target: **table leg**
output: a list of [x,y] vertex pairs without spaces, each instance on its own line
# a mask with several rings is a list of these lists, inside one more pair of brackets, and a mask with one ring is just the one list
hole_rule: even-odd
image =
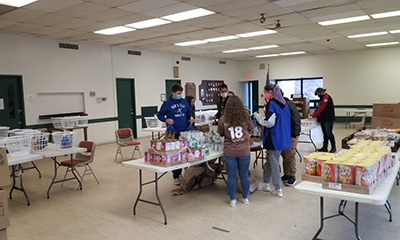
[[136,215],[136,208],[140,198],[142,191],[143,184],[142,183],[142,171],[143,170],[139,169],[139,192],[134,205],[133,210],[133,214]]
[[155,173],[155,191],[156,197],[158,201],[160,207],[163,213],[164,217],[164,224],[167,225],[167,216],[160,200],[158,193],[158,180],[157,173]]
[[30,206],[30,200],[23,186],[22,173],[23,169],[21,164],[18,164],[18,173],[19,183],[19,187],[16,186],[16,177],[15,173],[16,169],[16,165],[13,165],[12,168],[13,173],[12,171],[13,184],[10,193],[10,199],[12,199],[12,193],[14,189],[21,191],[22,191],[25,197],[27,202],[27,206]]
[[358,226],[359,210],[359,203],[357,202],[355,202],[355,224],[354,222],[355,228],[355,234],[357,239],[360,240],[361,240],[361,239],[358,232]]
[[296,152],[298,155],[300,159],[300,162],[302,162],[302,157],[297,148],[296,147]]
[[313,145],[315,149],[316,152],[317,150],[317,148],[315,144],[312,139],[311,135],[312,133],[310,129],[308,132],[308,136],[310,141]]
[[347,202],[346,200],[341,200],[340,205],[339,203],[339,208],[338,213],[340,214],[344,214],[345,209]]
[[346,121],[345,126],[346,130],[348,126],[348,119],[350,116],[350,112],[348,111],[346,111]]
[[389,222],[392,222],[392,213],[391,204],[389,200],[387,199],[385,204],[384,205],[387,210],[389,214]]
[[[75,172],[76,171],[75,167],[71,167],[71,171],[77,181],[78,181],[80,190],[82,190],[82,184]],[[73,162],[74,158],[72,153],[70,157],[71,159],[71,166],[73,166]]]
[[314,240],[318,240],[318,237],[321,232],[322,232],[324,225],[324,201],[323,197],[320,197],[320,227],[317,232],[312,239]]
[[49,194],[53,184],[54,183],[57,176],[57,168],[58,170],[57,164],[56,157],[52,158],[51,159],[53,160],[54,164],[54,176],[48,189],[47,194],[47,196],[48,200],[50,198]]
[[87,141],[88,141],[87,127],[85,127],[83,128],[84,136],[84,140]]

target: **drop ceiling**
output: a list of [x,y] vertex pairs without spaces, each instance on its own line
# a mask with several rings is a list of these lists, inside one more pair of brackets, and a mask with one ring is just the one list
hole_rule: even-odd
[[[57,39],[61,42],[85,42],[124,47],[135,50],[146,49],[156,51],[224,59],[247,60],[255,59],[257,55],[264,55],[288,52],[304,51],[308,54],[314,54],[367,49],[366,44],[400,41],[400,33],[363,38],[350,39],[346,37],[351,35],[400,29],[400,16],[327,26],[318,25],[317,21],[334,19],[357,15],[365,15],[400,10],[400,0],[394,0],[208,0],[40,0],[20,8],[16,8],[0,4],[0,32],[27,35]],[[110,36],[95,34],[94,31],[151,19],[197,8],[203,8],[216,13],[211,15]],[[280,20],[281,28],[276,29],[277,33],[273,34],[182,47],[173,45],[175,43],[213,38],[274,28],[277,20]],[[278,48],[265,49],[234,53],[221,53],[227,50],[255,47],[265,45],[279,45]],[[261,13],[265,15],[265,23],[260,22]]]

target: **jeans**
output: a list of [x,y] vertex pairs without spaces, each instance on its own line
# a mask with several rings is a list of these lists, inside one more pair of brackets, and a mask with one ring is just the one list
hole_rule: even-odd
[[236,181],[238,171],[239,173],[239,177],[241,182],[242,192],[242,197],[244,198],[248,198],[249,189],[250,187],[250,183],[248,175],[250,160],[250,156],[225,156],[224,154],[224,160],[228,176],[227,182],[228,192],[231,200],[237,199],[236,198]]
[[327,148],[328,146],[328,141],[330,141],[332,148],[336,148],[335,139],[335,138],[332,131],[333,130],[333,126],[334,122],[332,119],[331,121],[327,121],[321,122],[321,127],[323,134],[324,141],[323,144],[323,148]]
[[272,177],[273,185],[276,189],[278,189],[282,188],[282,182],[280,174],[279,158],[281,154],[281,150],[268,150],[269,156],[269,161],[268,161],[264,164],[263,181],[268,184],[271,180],[271,176]]

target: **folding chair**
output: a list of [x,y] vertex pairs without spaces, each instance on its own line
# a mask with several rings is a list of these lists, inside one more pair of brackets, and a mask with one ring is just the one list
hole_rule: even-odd
[[[365,124],[366,114],[366,112],[355,112],[353,117],[353,121],[348,123],[350,128],[352,126],[353,126],[358,129],[358,128],[362,128]],[[360,121],[355,121],[357,117],[358,118],[359,118],[361,117]]]
[[116,140],[117,145],[118,143],[117,153],[116,151],[115,161],[117,160],[118,154],[120,154],[123,162],[124,159],[122,153],[122,147],[127,147],[134,146],[134,149],[131,157],[132,159],[137,149],[138,152],[141,157],[140,147],[139,149],[140,143],[141,142],[134,141],[132,130],[129,128],[125,128],[123,129],[119,129],[115,132]]

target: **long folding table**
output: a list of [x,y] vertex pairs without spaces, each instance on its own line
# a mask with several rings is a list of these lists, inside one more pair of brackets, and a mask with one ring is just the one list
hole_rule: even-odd
[[[337,216],[343,216],[354,225],[356,238],[360,240],[358,229],[359,225],[359,203],[362,203],[376,205],[384,205],[389,213],[389,221],[392,221],[392,214],[390,201],[387,199],[390,193],[398,172],[400,165],[399,159],[400,157],[400,149],[396,154],[394,167],[392,167],[387,177],[370,195],[327,189],[323,189],[321,183],[319,183],[304,181],[294,187],[295,191],[306,194],[320,196],[320,227],[312,239],[316,240],[322,231],[324,226],[324,221]],[[325,217],[324,214],[324,197],[334,198],[341,200],[338,213],[336,214]],[[351,201],[355,202],[355,217],[353,222],[344,212],[347,201]]]

